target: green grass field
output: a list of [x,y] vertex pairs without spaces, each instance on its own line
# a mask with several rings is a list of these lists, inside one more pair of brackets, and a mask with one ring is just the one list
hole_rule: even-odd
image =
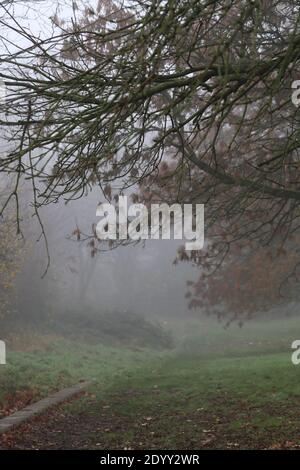
[[175,348],[162,351],[151,349],[82,344],[78,345],[61,339],[43,349],[24,353],[11,350],[8,355],[8,365],[0,368],[1,399],[3,408],[8,397],[17,391],[34,390],[35,396],[42,396],[55,389],[86,379],[94,380],[90,392],[80,399],[65,406],[71,430],[76,429],[75,423],[80,423],[80,438],[75,445],[80,448],[120,448],[185,449],[218,448],[297,448],[300,444],[300,368],[291,363],[291,342],[300,337],[300,322],[295,317],[282,320],[272,320],[249,323],[241,329],[235,325],[226,330],[212,321],[172,322],[166,326],[173,331]]

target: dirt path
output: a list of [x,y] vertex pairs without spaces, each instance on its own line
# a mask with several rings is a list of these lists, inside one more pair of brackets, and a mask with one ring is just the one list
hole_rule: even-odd
[[[33,449],[37,450],[41,449],[98,449],[117,448],[121,449],[142,448],[143,444],[147,448],[146,442],[148,437],[148,432],[144,432],[143,427],[140,422],[143,418],[137,415],[135,424],[132,421],[132,416],[127,417],[120,415],[113,411],[112,407],[105,402],[99,403],[95,403],[93,399],[85,397],[83,400],[84,404],[84,411],[78,411],[71,406],[62,405],[53,409],[47,413],[33,419],[29,422],[16,428],[12,431],[0,436],[0,449]],[[135,438],[130,443],[127,439],[128,433],[128,429],[133,427],[137,431],[133,433]],[[139,432],[142,426],[143,433]],[[131,447],[134,442],[135,447]],[[143,438],[141,434],[145,434]]]
[[[141,396],[141,390],[128,390],[107,397],[105,401],[97,399],[93,394],[87,393],[76,402],[59,406],[6,434],[0,436],[0,449],[99,449],[149,449],[184,449],[188,450],[211,449],[236,449],[255,448],[259,449],[274,448],[278,449],[299,448],[296,440],[280,441],[276,431],[258,434],[256,429],[246,426],[234,431],[230,425],[235,415],[207,412],[201,408],[197,413],[185,414],[176,412],[169,406],[165,406],[159,402],[159,396],[153,401],[155,405],[145,411],[138,406],[138,401]],[[271,414],[279,410],[270,410]],[[255,414],[259,410],[251,410]]]

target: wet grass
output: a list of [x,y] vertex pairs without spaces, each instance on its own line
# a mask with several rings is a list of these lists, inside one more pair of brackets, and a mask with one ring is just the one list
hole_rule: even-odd
[[116,379],[125,377],[146,363],[162,357],[163,353],[141,348],[111,347],[101,344],[88,344],[84,342],[73,342],[61,339],[52,342],[43,348],[25,352],[8,350],[7,357],[7,364],[0,367],[0,408],[5,407],[7,402],[11,402],[16,394],[20,401],[18,408],[22,405],[22,393],[27,401],[31,392],[33,400],[45,396],[51,392],[76,383],[82,380],[94,381],[100,384],[102,391]]
[[[0,384],[6,390],[29,385],[39,387],[43,392],[59,383],[66,385],[82,379],[94,379],[90,392],[79,400],[64,407],[65,416],[62,422],[57,416],[49,427],[50,436],[46,447],[59,448],[62,444],[60,434],[51,431],[66,428],[72,437],[69,448],[128,448],[163,449],[236,448],[298,448],[300,444],[300,412],[298,408],[300,393],[299,368],[291,363],[291,342],[300,337],[300,322],[294,318],[282,320],[255,322],[241,329],[235,326],[228,331],[208,321],[171,325],[178,342],[174,350],[158,352],[152,349],[111,348],[103,345],[79,345],[58,343],[43,351],[22,354],[15,352],[8,357],[9,364],[6,370],[0,369]],[[38,427],[32,431],[30,445],[38,442],[39,448],[43,448]],[[26,446],[23,436],[18,445]]]

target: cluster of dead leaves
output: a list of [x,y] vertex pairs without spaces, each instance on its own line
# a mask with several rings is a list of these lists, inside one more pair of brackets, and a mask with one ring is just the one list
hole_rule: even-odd
[[0,407],[0,417],[4,417],[9,415],[23,408],[37,400],[39,396],[38,390],[34,389],[27,389],[25,390],[17,391],[13,393],[7,394],[5,395],[2,403]]

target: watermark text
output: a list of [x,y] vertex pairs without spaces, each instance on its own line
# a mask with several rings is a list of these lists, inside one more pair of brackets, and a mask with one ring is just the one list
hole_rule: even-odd
[[204,245],[204,204],[175,204],[169,205],[165,203],[159,204],[151,204],[150,210],[143,204],[133,204],[128,206],[127,196],[120,196],[116,206],[109,203],[102,203],[98,205],[96,215],[101,218],[96,227],[97,237],[102,240],[124,240],[129,239],[134,240],[161,239],[170,240],[172,232],[174,240],[186,240],[185,247],[186,251],[197,250],[201,250]]

